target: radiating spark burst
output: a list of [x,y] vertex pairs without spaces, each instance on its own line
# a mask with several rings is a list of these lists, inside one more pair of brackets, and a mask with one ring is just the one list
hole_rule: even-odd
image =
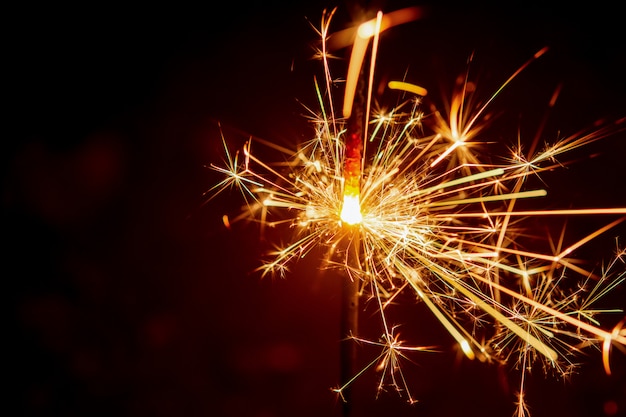
[[[350,278],[358,280],[361,298],[375,301],[382,324],[382,336],[376,342],[353,335],[355,341],[380,347],[381,353],[369,366],[336,390],[340,396],[353,381],[374,364],[381,373],[379,391],[388,384],[414,401],[400,368],[400,359],[413,352],[432,348],[406,345],[388,322],[387,314],[401,294],[409,294],[426,306],[451,335],[468,358],[517,364],[521,372],[517,414],[527,415],[524,387],[527,370],[536,362],[562,376],[568,375],[576,364],[570,355],[591,345],[601,349],[604,366],[609,373],[609,348],[626,345],[626,333],[621,325],[605,331],[596,319],[598,311],[591,306],[626,278],[621,248],[609,266],[598,274],[573,257],[575,251],[626,220],[626,207],[537,210],[517,210],[522,200],[542,198],[547,192],[529,185],[531,178],[569,163],[558,159],[566,152],[623,131],[623,119],[540,146],[540,130],[526,152],[520,144],[495,160],[485,157],[483,134],[489,129],[490,110],[500,92],[526,67],[548,51],[542,48],[507,79],[495,93],[481,101],[468,73],[461,77],[446,113],[437,110],[426,113],[421,109],[422,97],[427,90],[403,81],[393,81],[388,87],[399,92],[405,99],[390,112],[369,115],[363,138],[350,138],[347,124],[351,109],[335,110],[328,49],[332,12],[323,14],[320,33],[322,46],[318,51],[324,66],[325,88],[315,81],[319,111],[309,110],[316,135],[293,151],[256,138],[246,143],[243,150],[244,161],[232,157],[226,145],[226,165],[211,167],[226,177],[212,189],[214,193],[234,184],[240,188],[246,201],[245,212],[236,219],[257,219],[262,226],[289,230],[290,242],[275,249],[259,269],[262,274],[286,275],[289,265],[321,246],[328,249],[324,265],[342,268]],[[577,215],[607,217],[606,225],[573,243],[565,245],[565,233],[551,243],[552,250],[533,249],[534,237],[523,223],[530,219],[551,219]],[[357,32],[354,49],[366,53],[367,43],[384,29],[419,17],[419,9],[408,9],[369,21]],[[252,144],[268,145],[288,158],[289,163],[270,163],[255,154]],[[339,33],[340,45],[345,46],[346,32]],[[348,90],[353,88],[353,75],[347,76]],[[581,281],[584,285],[574,287],[569,283]],[[549,105],[555,103],[559,88]],[[344,102],[353,100],[348,93]]]

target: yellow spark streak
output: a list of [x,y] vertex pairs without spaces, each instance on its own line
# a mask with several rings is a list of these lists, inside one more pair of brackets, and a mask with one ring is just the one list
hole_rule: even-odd
[[426,96],[428,91],[424,88],[417,85],[405,82],[397,81],[390,81],[387,86],[391,89],[396,89],[405,91],[413,93],[420,96]]
[[454,138],[454,143],[449,147],[444,152],[440,154],[438,158],[433,161],[430,165],[431,168],[434,167],[443,160],[451,153],[459,147],[463,145],[465,141],[459,138]]
[[606,374],[610,376],[612,373],[610,367],[610,358],[609,358],[611,343],[612,340],[617,340],[618,336],[622,333],[622,328],[626,322],[626,317],[616,325],[613,330],[611,334],[611,338],[605,338],[603,342],[602,355],[603,363]]
[[366,28],[376,24],[376,20],[372,20],[360,25],[357,34],[357,36],[353,44],[347,76],[344,98],[343,112],[344,118],[348,119],[351,116],[355,93],[362,65],[369,43],[370,36],[363,37],[363,33],[367,33],[367,30],[361,30],[361,28]]
[[449,181],[445,181],[436,185],[431,187],[418,190],[414,195],[429,194],[435,191],[470,182],[474,182],[479,180],[493,176],[499,176],[505,173],[503,169],[499,168],[467,176],[454,180]]
[[416,7],[410,7],[383,15],[382,19],[376,18],[363,23],[358,27],[356,39],[354,39],[346,81],[343,111],[344,118],[349,118],[352,112],[352,108],[357,84],[364,57],[368,47],[370,38],[394,26],[414,20],[421,16],[421,10]]
[[468,290],[457,281],[444,275],[440,276],[457,290],[467,297],[479,307],[518,336],[527,343],[532,346],[549,359],[554,362],[558,357],[557,352],[552,349],[540,340],[533,336],[516,324],[490,305],[485,302],[482,298],[478,297],[473,293]]
[[[548,51],[549,47],[544,47],[536,52],[533,57],[528,60],[521,66],[503,83],[483,106],[478,110],[472,120],[468,123],[466,128],[464,132],[468,132],[480,116],[487,108],[490,104],[503,89],[527,67],[534,61],[543,55]],[[452,120],[456,120],[455,118]],[[462,136],[466,136],[465,134]]]
[[[436,264],[432,264],[431,267],[438,277],[446,282],[473,302],[478,307],[490,315],[501,324],[505,326],[527,343],[534,347],[552,361],[554,361],[559,357],[555,351],[523,329],[472,292],[462,285],[460,281],[450,275]],[[463,346],[461,342],[465,338],[458,339],[459,333],[455,330],[453,333],[450,328],[453,327],[447,320],[441,322],[453,336]],[[435,311],[431,307],[431,311],[439,318],[443,316]],[[418,292],[420,288],[414,287]],[[421,298],[425,300],[427,297]]]
[[584,244],[589,241],[620,223],[626,220],[626,217],[622,217],[607,225],[602,228],[597,230],[570,246],[555,257],[555,260],[560,260],[564,256],[565,256]]
[[[499,247],[497,251],[491,252],[486,252],[493,254],[493,257],[497,257],[503,253],[525,256],[530,258],[543,260],[552,262],[556,262],[567,267],[575,270],[583,275],[590,275],[588,271],[583,270],[565,260],[554,255],[547,255],[529,251],[503,247]],[[530,276],[550,270],[554,267],[550,264],[534,268],[533,269],[523,270],[498,263],[491,263],[492,266],[507,270],[523,277],[526,276]],[[478,243],[463,239],[457,239],[458,242],[470,246],[481,247],[487,249],[495,249],[496,247],[492,245]],[[480,256],[484,258],[488,256]]]
[[511,200],[523,198],[540,197],[547,195],[546,190],[533,190],[529,191],[507,194],[493,195],[473,198],[454,200],[450,200],[439,202],[426,203],[425,206],[429,207],[442,206],[449,206],[482,202],[488,202],[506,200]]
[[420,298],[424,301],[427,306],[454,339],[458,342],[466,356],[471,360],[475,359],[475,354],[471,348],[467,340],[458,330],[456,326],[452,324],[436,305],[420,290],[412,280],[409,280],[411,284]]
[[[379,11],[376,18],[376,22],[373,28],[374,38],[370,62],[370,71],[368,83],[368,90],[364,124],[363,129],[363,138],[369,137],[368,136],[369,116],[371,111],[371,105],[373,86],[377,53],[378,49],[379,38],[381,31],[381,26],[383,17],[383,13]],[[364,169],[365,158],[362,158],[361,172]],[[365,154],[366,141],[364,141],[363,152]],[[363,27],[359,27],[359,33]]]
[[[587,215],[591,214],[595,215],[602,214],[626,214],[626,208],[603,208],[599,209],[576,209],[554,210],[541,210],[505,212],[491,211],[487,213],[483,212],[469,213],[457,213],[453,215],[456,217],[480,217],[484,218],[488,217],[505,216],[535,216],[558,215]],[[448,217],[448,215],[435,214],[434,217]]]

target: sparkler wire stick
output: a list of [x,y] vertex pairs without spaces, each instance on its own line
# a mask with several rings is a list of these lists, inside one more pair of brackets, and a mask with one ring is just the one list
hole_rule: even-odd
[[[349,63],[347,84],[344,99],[343,113],[347,120],[343,177],[343,202],[340,217],[347,227],[357,227],[362,220],[360,201],[361,175],[363,167],[368,120],[371,104],[371,95],[379,34],[383,29],[383,12],[378,12],[376,18],[359,25],[352,49]],[[355,338],[357,338],[359,301],[359,278],[350,276],[345,281],[343,288],[341,329],[344,339],[342,343],[340,360],[341,366],[341,384],[347,388],[341,392],[344,402],[344,415],[348,416],[350,412],[350,396],[348,381],[351,381],[355,373],[356,351]],[[369,40],[373,37],[373,42],[366,96],[365,92],[365,69],[362,64],[369,45]],[[352,261],[358,263],[360,258],[359,250],[360,244],[359,231],[350,234],[353,251]],[[385,28],[398,23],[386,17]],[[407,12],[399,11],[394,15],[406,18]]]
[[[357,35],[352,52],[352,59],[356,56],[359,60],[358,67],[358,74],[352,89],[355,98],[349,100],[349,112],[344,106],[344,116],[348,116],[345,144],[345,155],[343,171],[343,202],[341,216],[346,228],[358,227],[358,223],[362,220],[359,201],[362,158],[364,135],[365,104],[364,95],[364,69],[361,64],[367,44],[363,43],[361,37]],[[356,344],[354,338],[358,336],[359,290],[360,284],[358,275],[345,277],[342,292],[341,322],[342,342],[340,354],[341,373],[340,377],[341,385],[345,386],[354,376],[356,367]],[[358,262],[359,256],[359,233],[357,231],[348,235],[355,240],[349,242],[353,255],[350,259],[354,262]],[[349,388],[342,392],[344,416],[349,416],[351,411],[351,393]],[[350,65],[354,64],[351,58]]]
[[[343,277],[341,312],[341,326],[340,330],[342,339],[340,343],[340,376],[341,386],[345,385],[354,378],[356,371],[357,353],[355,339],[358,335],[359,297],[360,280],[358,275]],[[351,414],[352,404],[352,398],[350,389],[341,391],[343,415],[347,417]],[[354,262],[358,262],[359,256],[359,242],[358,233],[348,235],[355,239],[348,242],[350,252],[353,252],[352,258]]]

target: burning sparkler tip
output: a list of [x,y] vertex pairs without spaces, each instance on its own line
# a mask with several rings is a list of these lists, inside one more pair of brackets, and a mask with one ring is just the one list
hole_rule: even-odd
[[346,224],[351,226],[360,223],[363,219],[361,212],[361,208],[359,199],[359,195],[344,195],[343,203],[340,215],[341,220]]

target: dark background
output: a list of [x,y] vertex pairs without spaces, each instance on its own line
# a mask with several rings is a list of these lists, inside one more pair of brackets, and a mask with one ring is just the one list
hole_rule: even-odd
[[[304,6],[234,2],[193,7],[177,3],[146,6],[106,3],[79,6],[31,4],[5,9],[2,39],[4,119],[2,162],[2,251],[8,324],[4,340],[8,407],[15,416],[339,416],[341,408],[330,388],[339,382],[339,276],[317,272],[313,256],[294,266],[286,279],[262,279],[253,272],[266,249],[253,226],[226,231],[220,216],[237,213],[240,203],[235,193],[205,204],[204,192],[219,179],[205,165],[222,160],[218,120],[235,148],[250,134],[284,144],[294,144],[312,134],[297,100],[314,107],[313,74],[320,74],[309,45],[318,39],[305,18],[318,25],[322,10],[337,4],[312,0]],[[550,53],[531,66],[501,98],[512,123],[501,135],[514,142],[518,124],[526,136],[536,130],[554,88],[562,81],[564,90],[545,131],[567,134],[591,125],[598,117],[626,117],[626,40],[619,6],[598,1],[580,7],[521,2],[482,6],[433,3],[429,17],[388,31],[381,45],[380,74],[399,77],[408,69],[409,80],[439,94],[439,84],[450,86],[474,51],[474,67],[490,92],[542,46],[550,45]],[[374,399],[376,376],[368,374],[355,387],[354,416],[511,416],[516,383],[506,386],[506,370],[458,359],[452,341],[426,311],[417,308],[410,324],[423,343],[442,345],[444,353],[419,355],[405,368],[419,403],[410,407],[393,393]],[[599,353],[580,360],[587,365],[568,382],[547,380],[538,372],[528,383],[528,399],[533,416],[604,416],[604,403],[616,400],[622,416],[626,409],[625,354],[614,351],[614,376],[603,375]],[[551,205],[562,207],[625,206],[623,172],[626,136],[622,133],[576,153],[582,162],[547,177]],[[581,252],[593,259],[609,259],[620,227]],[[572,242],[609,219],[593,221],[570,220]],[[334,28],[349,26],[349,14],[340,2]],[[623,288],[605,300],[607,305],[625,307]],[[418,3],[390,1],[380,5],[385,12]],[[615,324],[624,314],[607,316],[606,327]],[[364,348],[364,359],[375,354]]]

